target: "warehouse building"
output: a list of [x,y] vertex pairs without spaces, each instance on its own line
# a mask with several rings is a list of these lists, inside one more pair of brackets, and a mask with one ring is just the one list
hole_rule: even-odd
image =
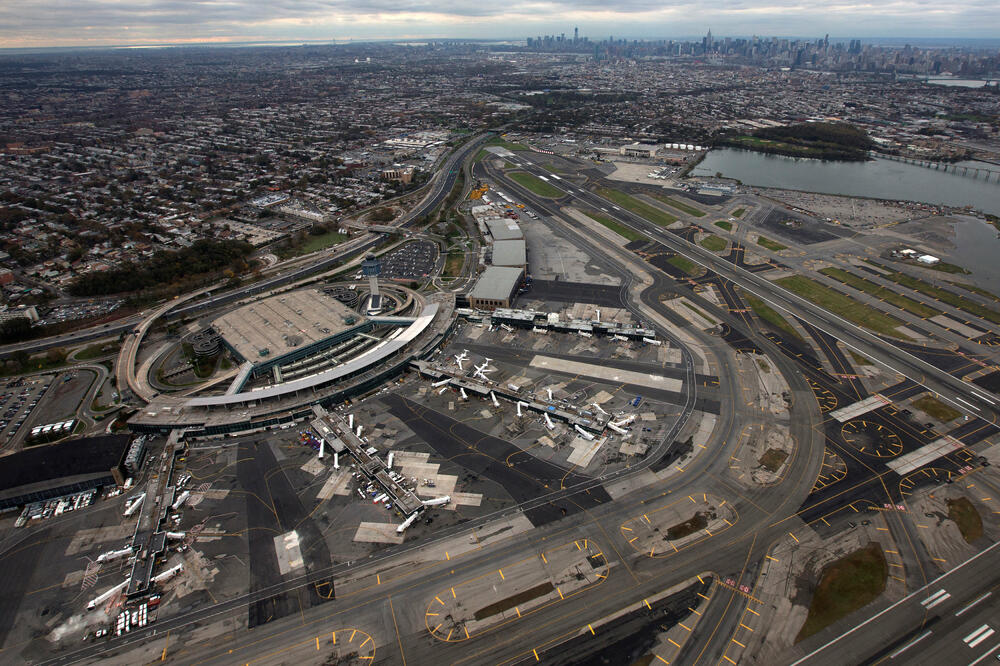
[[499,266],[489,266],[483,271],[469,295],[470,306],[477,309],[488,310],[493,310],[497,308],[509,308],[524,278],[525,273],[522,268]]
[[494,266],[519,268],[526,272],[527,268],[526,244],[524,240],[506,240],[495,242],[492,247],[492,259],[490,263]]

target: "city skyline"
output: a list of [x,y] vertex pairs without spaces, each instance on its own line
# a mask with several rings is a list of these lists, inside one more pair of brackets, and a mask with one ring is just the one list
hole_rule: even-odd
[[679,0],[665,5],[633,0],[608,10],[593,2],[460,4],[445,12],[437,5],[419,0],[401,4],[359,3],[337,0],[282,5],[251,0],[223,3],[212,0],[176,0],[168,3],[137,0],[110,4],[91,0],[76,3],[31,1],[0,7],[0,44],[7,48],[151,45],[293,41],[330,41],[396,39],[519,39],[538,34],[570,32],[576,26],[582,35],[598,41],[612,35],[634,39],[681,38],[704,34],[710,28],[718,35],[738,36],[761,35],[787,37],[829,34],[872,39],[996,39],[995,25],[1000,24],[1000,11],[995,4],[977,0],[947,7],[914,0],[865,5],[838,0],[816,9],[781,0],[733,0],[706,7]]

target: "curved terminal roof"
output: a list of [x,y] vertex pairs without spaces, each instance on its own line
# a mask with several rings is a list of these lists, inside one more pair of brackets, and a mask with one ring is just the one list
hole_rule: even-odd
[[246,403],[277,398],[303,390],[312,389],[358,372],[387,358],[406,346],[427,329],[437,313],[439,306],[436,302],[425,307],[415,321],[404,330],[396,332],[362,354],[338,366],[314,375],[276,385],[235,394],[192,398],[184,403],[183,407],[190,408],[228,406],[238,406]]

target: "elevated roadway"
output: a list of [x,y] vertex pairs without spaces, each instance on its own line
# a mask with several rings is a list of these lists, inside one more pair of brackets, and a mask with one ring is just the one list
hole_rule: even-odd
[[[170,312],[170,317],[183,317],[224,305],[238,300],[292,283],[313,274],[337,267],[349,256],[375,247],[381,240],[381,235],[368,233],[341,245],[334,251],[298,267],[280,273],[272,277],[225,292],[183,307],[178,307]],[[420,201],[405,214],[395,221],[395,226],[407,227],[423,216],[433,212],[447,197],[460,174],[458,166],[477,150],[489,135],[485,134],[473,137],[450,155],[428,185],[428,189]],[[56,347],[78,344],[91,340],[114,336],[130,331],[146,318],[142,315],[136,315],[112,323],[45,338],[0,346],[0,358],[8,357],[19,351],[33,353]]]

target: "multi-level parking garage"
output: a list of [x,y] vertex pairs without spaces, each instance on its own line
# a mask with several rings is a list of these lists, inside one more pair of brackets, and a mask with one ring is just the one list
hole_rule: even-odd
[[365,317],[317,289],[306,289],[256,301],[214,319],[213,326],[242,365],[224,392],[212,395],[157,395],[128,422],[135,432],[156,433],[184,430],[194,436],[245,431],[268,427],[307,417],[313,404],[330,405],[372,390],[405,368],[411,360],[425,356],[445,337],[453,321],[454,296],[441,294],[425,298],[405,288],[395,286],[387,289],[396,308],[389,314]]

